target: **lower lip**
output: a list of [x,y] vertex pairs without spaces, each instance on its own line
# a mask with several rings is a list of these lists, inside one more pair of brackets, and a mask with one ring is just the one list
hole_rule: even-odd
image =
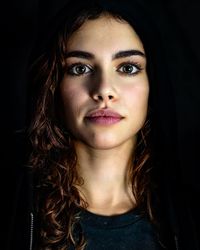
[[101,125],[111,125],[117,123],[122,119],[118,117],[106,117],[100,116],[102,117],[88,117],[86,118],[89,122]]

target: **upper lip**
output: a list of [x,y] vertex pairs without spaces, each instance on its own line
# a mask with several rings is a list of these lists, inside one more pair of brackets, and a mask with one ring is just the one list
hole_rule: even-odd
[[99,110],[94,110],[89,112],[86,116],[87,117],[109,117],[122,118],[122,116],[120,114],[113,110],[109,109],[97,109]]

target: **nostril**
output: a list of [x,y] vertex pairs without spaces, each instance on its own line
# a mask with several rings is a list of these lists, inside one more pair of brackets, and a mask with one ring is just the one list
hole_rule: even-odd
[[114,99],[114,95],[105,95],[101,94],[103,95],[100,94],[99,95],[95,95],[94,98],[96,100],[100,101],[113,100]]

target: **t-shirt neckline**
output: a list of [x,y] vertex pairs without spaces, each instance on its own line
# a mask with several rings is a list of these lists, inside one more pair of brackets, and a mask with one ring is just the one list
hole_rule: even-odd
[[101,227],[101,229],[105,228],[105,229],[125,227],[126,226],[135,223],[143,217],[145,216],[143,215],[142,215],[139,209],[135,208],[136,209],[132,209],[122,214],[112,215],[111,216],[103,215],[96,214],[85,209],[81,209],[80,214],[80,220],[81,224],[86,225],[92,227],[96,227],[100,229]]

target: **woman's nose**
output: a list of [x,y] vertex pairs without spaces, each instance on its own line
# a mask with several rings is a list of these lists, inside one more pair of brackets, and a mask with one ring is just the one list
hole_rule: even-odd
[[103,76],[105,77],[98,77],[100,78],[96,80],[95,86],[92,91],[92,96],[93,100],[103,102],[113,102],[117,100],[118,98],[118,94],[115,86],[113,83],[113,79],[110,78],[112,77],[107,77]]
[[93,95],[93,99],[96,101],[100,101],[104,102],[103,101],[107,102],[110,101],[114,101],[116,98],[114,93],[106,93],[101,92],[97,93]]

